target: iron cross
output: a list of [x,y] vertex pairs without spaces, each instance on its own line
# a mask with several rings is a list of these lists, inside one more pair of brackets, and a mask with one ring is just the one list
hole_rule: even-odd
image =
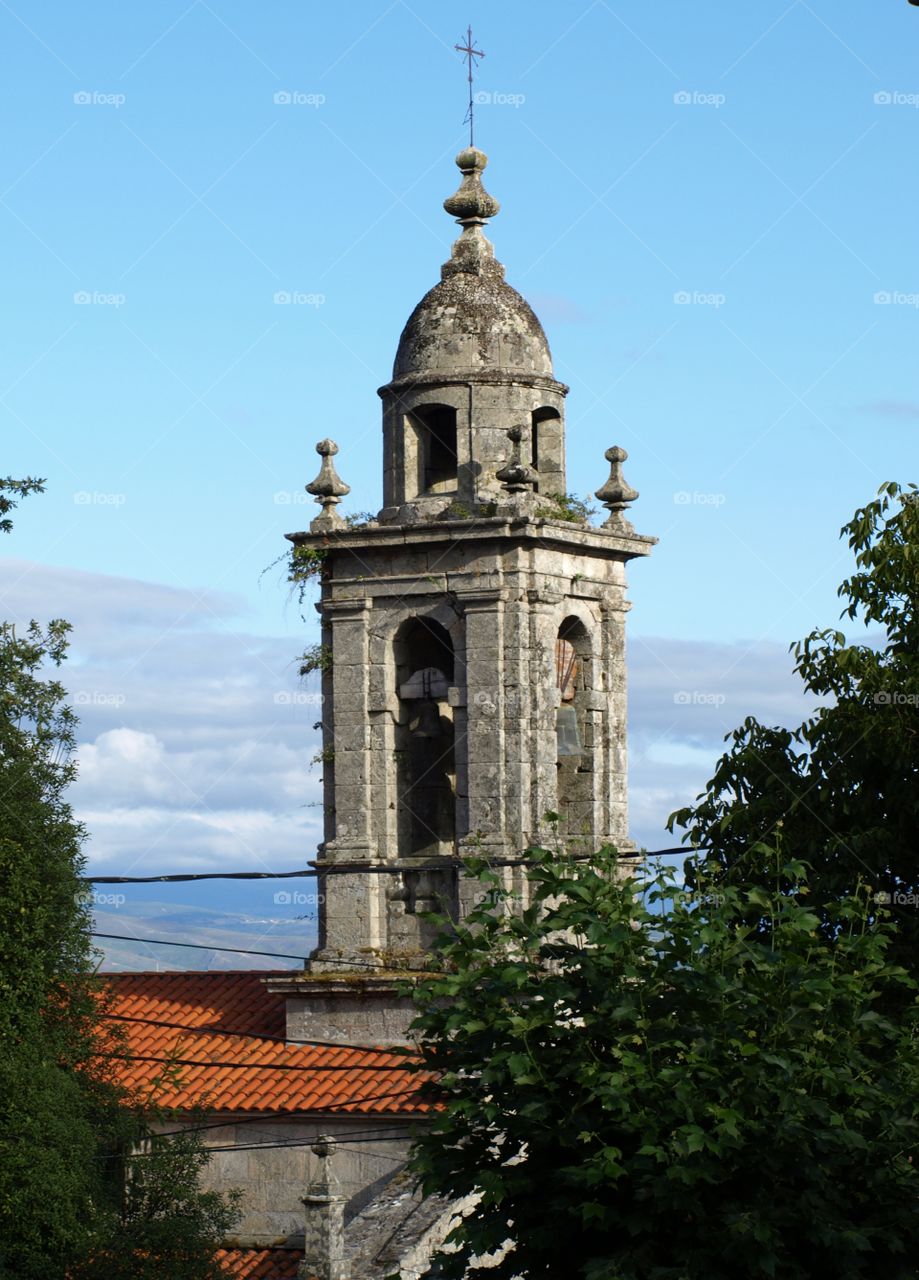
[[474,109],[473,86],[473,72],[480,58],[485,56],[484,52],[475,48],[470,25],[467,29],[467,39],[465,44],[458,44],[454,46],[455,50],[462,53],[467,63],[468,73],[469,95],[468,107],[466,119],[470,127],[470,147],[474,146]]

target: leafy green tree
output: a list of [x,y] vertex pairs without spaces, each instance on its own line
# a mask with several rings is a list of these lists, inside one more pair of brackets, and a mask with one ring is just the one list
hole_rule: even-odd
[[[138,1206],[139,1188],[146,1188],[149,1204],[161,1176],[160,1203],[171,1205],[171,1229],[180,1251],[157,1273],[173,1280],[198,1280],[219,1236],[204,1229],[209,1221],[215,1231],[225,1222],[210,1198],[193,1190],[193,1178],[205,1157],[193,1141],[159,1153],[141,1178],[125,1177],[124,1153],[148,1133],[145,1114],[114,1080],[115,1059],[124,1052],[117,1034],[106,1030],[84,882],[83,832],[66,799],[66,790],[73,779],[76,718],[54,673],[66,656],[69,624],[55,620],[43,627],[33,621],[21,633],[10,623],[0,623],[0,1280],[61,1280],[75,1276],[87,1258],[110,1257],[123,1242],[123,1225],[146,1221]],[[0,530],[10,532],[9,514],[19,497],[41,490],[41,480],[0,480]],[[138,1236],[152,1249],[168,1235],[162,1230]],[[164,1209],[149,1220],[161,1224],[167,1216]]]
[[750,717],[728,737],[729,746],[699,799],[671,816],[669,829],[684,828],[686,841],[707,852],[730,882],[741,884],[760,875],[757,847],[781,829],[786,844],[808,858],[815,897],[835,898],[852,892],[860,879],[886,897],[900,926],[895,942],[897,959],[919,976],[919,658],[919,491],[890,483],[842,529],[855,555],[855,571],[839,588],[844,617],[871,628],[862,643],[850,642],[838,629],[817,630],[792,648],[806,690],[824,701],[818,711],[795,730],[766,726]]
[[72,1280],[226,1280],[214,1256],[216,1246],[223,1242],[238,1216],[238,1193],[203,1192],[197,1183],[210,1158],[195,1132],[160,1138],[146,1131],[138,1133],[137,1152],[123,1164],[126,1172],[120,1204],[103,1217],[96,1234],[100,1243],[86,1263],[77,1270]]
[[[21,636],[10,623],[0,624],[0,919],[0,1207],[0,1275],[22,1277],[62,1274],[66,1264],[88,1240],[91,1210],[104,1191],[94,1130],[107,1086],[86,1069],[97,1046],[89,920],[80,882],[82,832],[63,795],[73,777],[74,717],[60,682],[47,678],[46,669],[62,663],[69,626],[58,620],[43,628],[33,621]],[[14,499],[41,488],[41,481],[0,481],[2,528],[8,532]]]
[[[490,870],[479,870],[490,897],[439,941],[445,972],[418,985],[420,1069],[433,1074],[429,1098],[439,1108],[430,1133],[419,1138],[412,1161],[424,1190],[467,1201],[465,1216],[431,1274],[462,1277],[471,1259],[497,1251],[504,1259],[483,1274],[501,1279],[569,1276],[595,1280],[793,1280],[916,1277],[919,1244],[919,1048],[914,1007],[897,1023],[883,1016],[883,996],[893,987],[914,997],[915,983],[886,957],[892,925],[870,922],[866,892],[824,908],[837,927],[833,941],[819,933],[817,916],[801,904],[807,888],[805,867],[762,845],[756,855],[772,871],[758,886],[708,888],[700,870],[695,894],[680,893],[663,871],[623,880],[621,863],[610,849],[584,864],[538,850],[530,852],[535,901],[520,913]],[[746,921],[751,904],[770,927],[761,934]]]

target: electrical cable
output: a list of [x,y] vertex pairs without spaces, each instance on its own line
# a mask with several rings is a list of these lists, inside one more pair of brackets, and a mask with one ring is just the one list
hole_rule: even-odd
[[[150,945],[175,946],[208,951],[296,959],[306,965],[308,957],[286,953],[276,953],[259,950],[235,948],[183,942],[177,940],[145,938],[129,935],[118,935],[89,930],[90,937],[131,941]],[[326,964],[341,965],[350,970],[359,969],[392,971],[390,967],[381,963],[332,958],[324,958],[322,963]],[[419,974],[426,971],[418,970]]]
[[275,958],[288,958],[306,962],[307,957],[290,953],[275,953],[261,950],[211,946],[204,944],[199,944],[177,941],[139,938],[131,935],[119,935],[94,931],[90,931],[90,936],[107,939],[149,943],[155,945],[170,945],[209,951],[218,951],[236,954],[257,955]]
[[[213,1153],[262,1150],[273,1150],[285,1148],[297,1148],[313,1145],[317,1140],[316,1136],[300,1141],[276,1143],[230,1145],[204,1148],[208,1155]],[[151,1151],[139,1151],[130,1153],[108,1153],[97,1158],[106,1159],[120,1159],[130,1160],[151,1157],[158,1153]],[[353,1145],[363,1147],[363,1153],[374,1159],[386,1160],[399,1164],[406,1164],[406,1158],[390,1156],[384,1153],[367,1149],[362,1142]],[[349,1140],[334,1140],[334,1148],[352,1145]],[[377,1141],[406,1141],[401,1136],[387,1139],[380,1139]],[[361,1182],[353,1184],[364,1186]]]
[[272,1070],[295,1071],[310,1073],[341,1072],[393,1071],[408,1072],[411,1067],[401,1064],[317,1064],[238,1062],[231,1062],[219,1060],[198,1060],[159,1055],[123,1054],[96,1051],[89,1056],[115,1061],[130,1062],[151,1062],[182,1066],[207,1067],[219,1067],[225,1069],[252,1070]]
[[[465,864],[462,860],[446,859],[438,862],[406,866],[371,865],[367,866],[350,866],[343,863],[324,866],[320,869],[304,869],[279,873],[257,872],[213,873],[191,873],[133,877],[127,876],[86,876],[80,878],[86,884],[120,884],[171,883],[213,880],[245,880],[276,879],[354,874],[400,874],[406,871],[420,872],[462,869]],[[680,853],[688,855],[701,850],[697,847],[680,846],[676,848],[622,855],[625,862]],[[533,859],[518,857],[514,858],[483,858],[489,867],[541,865]],[[596,855],[592,854],[565,854],[565,860],[571,862],[589,861]]]
[[[154,1134],[153,1137],[171,1137],[189,1133],[205,1132],[214,1129],[240,1126],[250,1124],[260,1124],[268,1126],[275,1122],[290,1123],[295,1120],[309,1118],[313,1113],[307,1110],[298,1112],[273,1112],[238,1118],[231,1118],[199,1125],[193,1125],[178,1129],[168,1130]],[[388,1131],[393,1125],[387,1125],[369,1129],[360,1129],[348,1132],[349,1139],[371,1137],[377,1133]],[[400,1128],[419,1122],[421,1118],[410,1117],[400,1122]]]
[[390,1054],[402,1052],[401,1047],[389,1048],[378,1045],[369,1045],[306,1039],[285,1038],[265,1035],[261,1033],[212,1027],[192,1027],[181,1023],[122,1014],[103,1012],[102,1016],[110,1020],[129,1022],[210,1035],[256,1039],[280,1045],[298,1045],[344,1049]]

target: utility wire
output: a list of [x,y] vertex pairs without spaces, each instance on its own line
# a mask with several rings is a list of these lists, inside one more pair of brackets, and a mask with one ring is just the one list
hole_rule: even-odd
[[275,958],[286,958],[299,960],[305,963],[307,958],[303,954],[279,953],[253,949],[246,949],[212,946],[179,941],[142,938],[130,935],[119,935],[94,931],[90,931],[90,937],[148,943],[152,945],[166,945],[210,951],[218,951],[236,954],[257,955]]
[[226,1029],[214,1027],[192,1026],[175,1022],[106,1012],[101,1015],[110,1020],[121,1021],[210,1035],[256,1039],[282,1045],[299,1045],[356,1050],[373,1053],[396,1054],[409,1051],[400,1047],[388,1048],[378,1045],[368,1045],[307,1039],[287,1038],[266,1035],[256,1032]]
[[303,1073],[389,1071],[399,1071],[405,1073],[411,1069],[407,1064],[315,1064],[240,1062],[231,1062],[220,1060],[198,1060],[159,1055],[121,1054],[98,1051],[90,1056],[116,1061],[131,1062],[151,1062],[182,1066],[219,1067],[226,1069],[297,1071]]
[[[123,876],[89,876],[80,878],[86,884],[131,884],[217,880],[245,880],[276,879],[354,874],[400,874],[406,871],[441,871],[451,869],[462,869],[465,865],[464,861],[455,859],[416,865],[392,866],[387,865],[351,866],[344,864],[331,864],[320,869],[304,869],[277,873],[255,872],[213,873],[190,873],[135,877]],[[680,853],[688,855],[701,850],[697,847],[681,846],[675,848],[622,855],[625,862]],[[483,858],[489,867],[540,865],[536,860],[522,857],[512,858]],[[579,862],[592,860],[595,854],[564,854],[565,861]]]
[[[208,1147],[204,1148],[208,1155],[212,1153],[261,1150],[272,1150],[286,1148],[295,1148],[313,1145],[317,1140],[315,1136],[308,1139],[289,1142],[269,1143],[259,1143]],[[405,1158],[391,1156],[368,1149],[363,1142],[353,1144],[347,1140],[337,1140],[333,1141],[335,1147],[353,1145],[362,1147],[362,1153],[377,1159],[387,1160],[399,1164],[406,1164]],[[155,1151],[140,1151],[129,1153],[112,1153],[101,1156],[102,1159],[120,1159],[130,1160],[142,1158],[149,1158],[157,1154]],[[399,1135],[391,1138],[380,1139],[376,1141],[408,1141]],[[362,1183],[356,1183],[352,1185],[365,1185]]]
[[[298,1119],[308,1118],[313,1113],[306,1111],[286,1113],[280,1112],[273,1112],[239,1118],[232,1118],[195,1125],[150,1134],[154,1138],[178,1136],[183,1134],[203,1132],[215,1129],[241,1126],[251,1124],[259,1124],[270,1127],[275,1121],[279,1123],[290,1123]],[[388,1132],[393,1126],[389,1124],[367,1129],[347,1130],[348,1139],[371,1138],[378,1133]],[[404,1128],[416,1122],[414,1116],[399,1122],[399,1127]]]
[[[276,953],[252,949],[243,949],[184,942],[176,940],[146,938],[129,935],[118,935],[94,931],[90,931],[90,937],[131,941],[150,945],[173,946],[216,952],[225,952],[234,954],[257,955],[279,958],[288,958],[298,960],[305,964],[308,958],[301,954],[297,955],[290,953]],[[344,966],[349,969],[387,970],[391,972],[389,966],[381,963],[360,961],[347,959],[328,958],[323,960],[323,964],[335,964]]]

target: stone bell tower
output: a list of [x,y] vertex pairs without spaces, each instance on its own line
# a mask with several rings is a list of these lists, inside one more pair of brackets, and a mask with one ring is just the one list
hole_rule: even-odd
[[297,554],[321,563],[321,619],[325,661],[323,727],[325,837],[316,862],[322,895],[319,944],[306,975],[271,982],[290,994],[297,1034],[325,1038],[400,1038],[406,1015],[393,1004],[393,973],[422,969],[433,930],[420,914],[433,908],[463,916],[478,886],[465,876],[460,860],[472,852],[494,859],[512,889],[526,889],[520,854],[536,841],[556,836],[584,852],[609,843],[629,853],[626,786],[625,563],[648,553],[655,539],[637,535],[623,512],[637,495],[621,477],[624,449],[606,450],[611,475],[596,493],[610,514],[601,528],[590,525],[565,496],[565,386],[555,379],[546,335],[528,303],[508,283],[482,228],[500,207],[481,185],[487,156],[470,147],[456,157],[463,181],[443,206],[463,227],[438,282],[416,306],[401,335],[391,381],[381,388],[384,446],[383,509],[366,524],[349,525],[336,510],[347,489],[334,470],[335,443],[320,442],[321,473],[308,488],[323,508],[308,532],[288,534]]

